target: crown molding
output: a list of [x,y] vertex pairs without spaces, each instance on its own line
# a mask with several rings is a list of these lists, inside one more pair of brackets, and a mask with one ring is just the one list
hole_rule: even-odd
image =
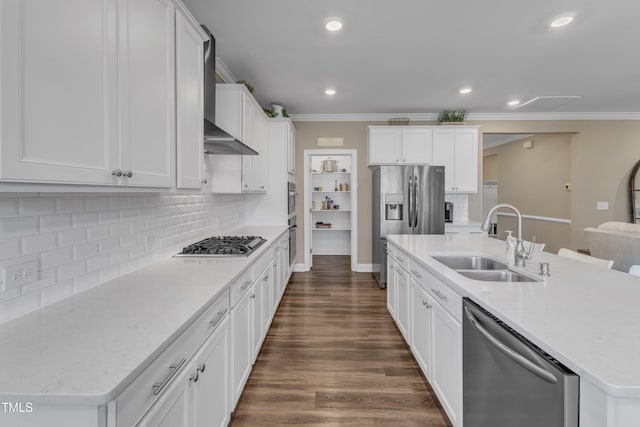
[[[574,113],[550,113],[469,113],[465,119],[469,121],[537,120],[640,120],[640,112],[596,112]],[[295,122],[339,122],[343,121],[362,122],[385,122],[393,118],[407,118],[412,121],[437,121],[438,113],[413,113],[399,114],[377,113],[375,114],[290,114],[290,118]]]
[[216,66],[216,73],[227,83],[234,83],[238,80],[235,77],[219,57],[216,57],[215,68]]

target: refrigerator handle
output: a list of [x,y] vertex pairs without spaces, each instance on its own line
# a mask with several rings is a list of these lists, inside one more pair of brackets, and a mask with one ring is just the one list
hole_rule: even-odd
[[414,199],[413,203],[414,209],[414,219],[415,217],[414,227],[417,228],[419,212],[418,203],[418,193],[419,189],[418,182],[418,177],[414,175]]
[[412,194],[413,178],[414,177],[410,176],[407,188],[407,201],[408,215],[408,219],[409,229],[413,228],[412,227],[413,221],[412,200]]

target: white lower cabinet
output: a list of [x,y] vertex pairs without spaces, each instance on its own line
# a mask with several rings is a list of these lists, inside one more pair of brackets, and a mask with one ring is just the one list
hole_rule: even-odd
[[387,256],[389,269],[387,287],[387,306],[409,346],[417,362],[438,398],[454,427],[462,427],[462,328],[461,324],[462,308],[462,298],[433,275],[419,263],[394,247],[390,246],[390,253],[396,255],[395,259],[392,255]]
[[191,425],[198,427],[213,427],[226,426],[230,419],[231,410],[230,405],[230,351],[229,347],[230,339],[228,318],[224,318],[223,322],[218,329],[206,342],[194,358],[194,367],[197,379],[192,388],[195,408],[194,414],[195,418]]
[[395,274],[395,281],[397,301],[396,302],[396,321],[399,328],[406,341],[410,344],[410,338],[409,334],[410,328],[410,307],[409,302],[410,294],[409,285],[410,287],[409,278],[409,274],[396,263]]
[[461,426],[462,408],[462,329],[461,324],[438,303],[433,303],[432,330],[432,365],[430,381],[442,405],[454,426]]
[[434,301],[425,290],[411,278],[411,290],[412,294],[411,299],[412,303],[411,320],[411,346],[413,354],[427,379],[431,379],[431,361],[432,339],[433,309]]
[[229,325],[228,318],[226,315],[217,327],[216,331],[207,339],[193,359],[175,378],[172,385],[154,405],[137,425],[141,427],[165,427],[186,426],[201,427],[226,426],[230,420],[228,371],[229,359]]
[[235,306],[231,308],[232,376],[232,409],[236,405],[251,371],[252,363],[253,344],[251,332],[252,328],[252,298],[253,292],[249,288],[243,295]]

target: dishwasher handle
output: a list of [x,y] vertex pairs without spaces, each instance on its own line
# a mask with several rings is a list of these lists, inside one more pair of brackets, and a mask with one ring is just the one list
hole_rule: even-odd
[[499,350],[508,357],[543,380],[552,384],[557,384],[557,378],[551,373],[532,362],[499,340],[488,332],[471,312],[468,307],[464,307],[465,314],[468,319],[475,328],[491,343]]

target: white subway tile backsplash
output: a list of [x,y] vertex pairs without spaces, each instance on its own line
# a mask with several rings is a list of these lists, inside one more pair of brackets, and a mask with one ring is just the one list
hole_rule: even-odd
[[0,220],[0,239],[4,239],[29,235],[38,233],[38,224],[37,217],[26,217],[24,218],[20,217],[16,218],[4,219]]
[[116,210],[111,210],[113,211],[103,211],[98,213],[99,219],[99,223],[102,224],[106,224],[118,222],[120,219],[120,211]]
[[74,228],[85,227],[93,226],[98,224],[98,212],[89,212],[87,213],[77,213],[72,215],[72,223]]
[[41,269],[45,269],[54,267],[71,262],[73,259],[73,249],[69,247],[41,253]]
[[24,198],[19,200],[19,212],[21,216],[32,216],[52,214],[56,214],[56,199],[52,198]]
[[209,235],[224,232],[221,227],[232,228],[243,224],[246,218],[244,213],[245,196],[215,196],[208,194],[154,194],[138,195],[106,194],[102,195],[69,193],[40,195],[35,192],[0,197],[0,267],[40,260],[40,278],[37,282],[0,293],[0,322],[5,321],[121,276],[174,255],[182,246]]
[[58,214],[56,215],[49,215],[40,217],[40,232],[46,232],[66,230],[72,228],[72,218],[70,214]]
[[64,231],[58,233],[58,243],[59,247],[66,247],[85,242],[87,241],[87,233],[86,229],[80,228],[82,229],[75,229]]
[[48,251],[56,249],[58,246],[57,233],[46,233],[42,234],[38,234],[29,236],[22,237],[22,254],[25,255],[43,252],[44,251]]
[[18,257],[21,255],[20,243],[20,239],[16,238],[10,239],[0,240],[0,260],[3,260]]
[[99,242],[88,242],[76,245],[73,248],[74,259],[84,259],[92,257],[98,255],[99,251]]
[[101,196],[91,197],[85,200],[85,207],[87,212],[98,212],[108,210],[109,206],[109,197]]
[[88,228],[87,233],[87,237],[89,241],[95,241],[99,240],[104,239],[110,236],[110,226],[106,225],[97,226]]
[[60,198],[56,200],[57,208],[57,212],[62,213],[66,212],[68,213],[77,212],[81,212],[85,211],[85,200],[81,198]]
[[63,282],[69,280],[86,273],[86,260],[80,260],[68,264],[62,265],[58,268],[58,281]]
[[14,217],[18,216],[18,199],[12,198],[0,198],[0,218]]

